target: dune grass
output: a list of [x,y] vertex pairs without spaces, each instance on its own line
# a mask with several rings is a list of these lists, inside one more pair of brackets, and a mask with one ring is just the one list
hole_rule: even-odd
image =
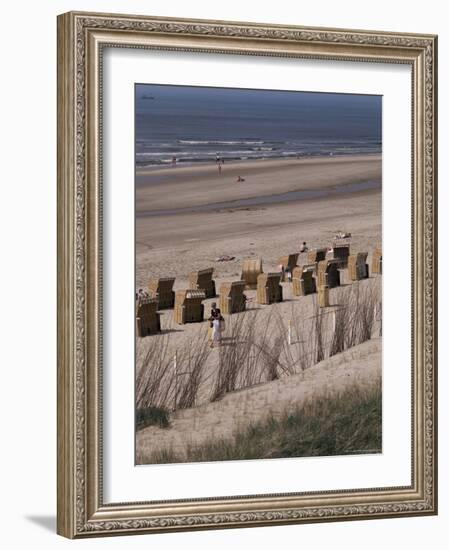
[[169,419],[169,412],[163,408],[153,407],[146,408],[140,408],[136,410],[136,431],[152,425],[155,425],[161,428],[166,428],[170,426]]
[[[311,316],[304,318],[299,302],[291,301],[291,312],[282,315],[276,304],[269,306],[268,314],[262,315],[257,308],[227,317],[226,344],[218,349],[218,368],[211,372],[209,359],[212,354],[208,341],[207,324],[202,325],[195,336],[189,339],[177,354],[177,370],[174,369],[174,352],[170,347],[170,333],[152,336],[138,361],[136,381],[136,409],[146,409],[154,407],[171,411],[190,408],[202,402],[209,401],[213,402],[234,391],[299,373],[327,358],[347,350],[364,342],[379,333],[375,314],[381,310],[381,287],[379,279],[371,279],[335,289],[334,298],[339,305],[336,309],[328,310],[319,307],[316,296],[312,296],[313,311]],[[293,343],[288,340],[288,324],[289,320],[295,336]],[[335,315],[333,324],[331,312]]]
[[381,384],[380,380],[368,388],[351,387],[338,394],[322,397],[307,401],[302,405],[278,418],[271,417],[248,427],[238,433],[230,440],[219,439],[200,446],[186,448],[182,456],[177,454],[171,449],[164,449],[148,457],[147,463],[168,463],[301,457],[329,456],[368,453],[379,453],[382,449],[381,423],[382,413]]

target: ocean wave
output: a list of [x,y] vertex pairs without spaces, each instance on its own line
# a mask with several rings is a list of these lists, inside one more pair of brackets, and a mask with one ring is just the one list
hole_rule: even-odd
[[241,139],[243,140],[177,140],[177,143],[181,144],[192,145],[262,145],[267,142],[260,140],[247,140]]
[[[381,153],[381,149],[375,148],[355,148],[353,149],[338,150],[288,151],[268,151],[264,152],[260,151],[247,151],[236,154],[228,154],[223,157],[224,162],[230,162],[246,160],[266,160],[331,156],[344,156],[356,154],[377,154]],[[215,162],[215,155],[205,153],[204,155],[184,154],[183,155],[177,154],[164,154],[136,154],[136,165],[145,166],[171,164],[174,156],[176,159],[177,163],[187,164],[208,163]]]
[[160,165],[172,163],[174,157],[178,163],[200,163],[215,162],[217,153],[226,162],[245,160],[281,159],[323,156],[337,156],[368,153],[366,154],[381,153],[382,149],[381,143],[377,140],[367,138],[347,140],[343,139],[306,139],[296,140],[288,139],[283,141],[274,139],[270,140],[247,136],[220,140],[214,139],[172,139],[162,138],[160,142],[153,140],[139,140],[136,144],[136,152],[135,156],[137,165]]

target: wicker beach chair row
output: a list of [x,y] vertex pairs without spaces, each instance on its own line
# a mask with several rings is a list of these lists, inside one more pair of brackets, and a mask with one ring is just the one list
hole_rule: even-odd
[[[159,309],[170,309],[174,307],[175,303],[175,293],[173,289],[175,278],[168,277],[150,279],[148,286],[150,296],[158,299]],[[215,286],[215,282],[213,279],[213,268],[209,268],[189,273],[189,288],[193,290],[202,290],[205,294],[206,298],[211,298],[216,296]]]
[[[246,310],[247,297],[244,293],[245,289],[257,289],[257,303],[266,305],[283,301],[283,293],[281,283],[291,278],[293,296],[304,296],[318,292],[319,307],[329,306],[329,290],[340,285],[340,270],[347,267],[349,280],[358,281],[369,277],[369,267],[367,261],[368,253],[362,252],[350,255],[349,245],[345,243],[337,243],[332,250],[334,258],[326,259],[328,250],[324,248],[311,250],[308,254],[309,264],[297,266],[298,254],[285,255],[278,260],[282,272],[270,273],[263,273],[262,258],[253,258],[244,260],[242,270],[241,280],[224,283],[220,286],[219,307],[223,314],[239,313]],[[202,322],[204,318],[204,299],[216,297],[216,290],[212,267],[190,273],[189,279],[190,289],[173,291],[175,279],[170,277],[150,279],[148,297],[144,299],[139,298],[136,307],[136,323],[138,336],[143,336],[160,332],[160,314],[156,312],[161,309],[174,308],[174,321],[180,324],[194,322]],[[382,274],[382,251],[380,247],[375,248],[372,259],[372,273]],[[288,271],[292,277],[285,278]]]

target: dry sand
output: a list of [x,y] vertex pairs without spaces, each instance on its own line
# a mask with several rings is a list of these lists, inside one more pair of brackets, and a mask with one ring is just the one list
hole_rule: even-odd
[[[216,165],[168,168],[149,171],[137,177],[136,194],[136,286],[145,286],[150,276],[174,276],[187,279],[190,271],[213,266],[218,278],[225,276],[239,276],[241,263],[244,258],[261,256],[267,266],[276,266],[279,256],[297,251],[301,242],[306,241],[310,247],[329,245],[338,230],[351,232],[353,250],[371,250],[381,240],[381,189],[364,191],[335,193],[337,187],[359,182],[381,180],[381,158],[375,155],[331,159],[260,161],[244,162],[225,165],[222,174],[218,175]],[[267,203],[251,206],[218,207],[211,211],[182,212],[170,215],[144,216],[143,212],[194,207],[252,198],[266,196]],[[305,190],[335,190],[333,194],[323,198],[270,203],[270,198],[280,193]],[[215,263],[214,258],[225,254],[235,256],[237,261],[228,263]],[[236,173],[246,178],[244,183],[235,183]]]

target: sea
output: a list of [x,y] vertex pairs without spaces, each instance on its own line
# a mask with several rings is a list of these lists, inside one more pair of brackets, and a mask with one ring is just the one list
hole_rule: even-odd
[[342,94],[330,93],[181,86],[135,84],[135,155],[137,168],[177,163],[188,164],[222,161],[253,160],[382,153],[382,97],[377,95]]

